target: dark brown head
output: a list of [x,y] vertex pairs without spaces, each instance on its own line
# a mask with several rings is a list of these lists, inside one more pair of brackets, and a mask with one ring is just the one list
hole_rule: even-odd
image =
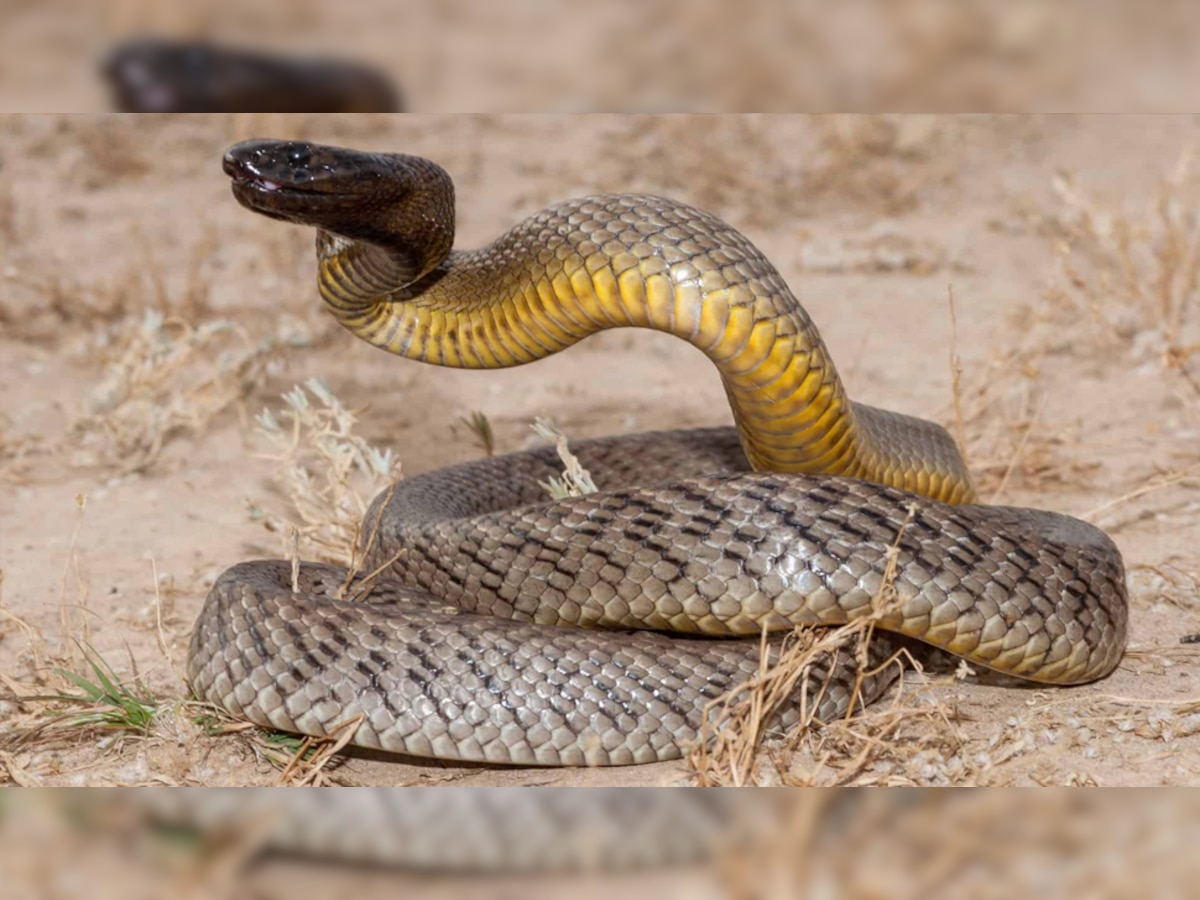
[[314,227],[343,237],[430,260],[419,267],[426,271],[448,254],[454,236],[454,195],[452,179],[441,167],[423,158],[399,154],[371,153],[299,141],[249,140],[230,147],[223,157],[223,169],[232,179],[232,193],[243,206],[269,217]]

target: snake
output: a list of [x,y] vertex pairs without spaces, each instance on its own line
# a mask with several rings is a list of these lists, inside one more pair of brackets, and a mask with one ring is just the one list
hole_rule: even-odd
[[169,40],[145,37],[121,42],[108,53],[101,66],[101,74],[108,85],[117,111],[134,113],[311,112],[402,112],[402,100],[395,86],[383,74],[361,63],[342,59],[282,56],[198,40]]
[[[500,878],[523,875],[522,883],[535,886],[541,876],[608,875],[623,879],[656,872],[673,879],[690,872],[709,878],[735,865],[744,870],[790,863],[838,859],[837,848],[864,849],[852,836],[891,839],[889,861],[908,872],[948,835],[964,828],[981,843],[988,824],[1033,846],[1044,840],[1045,834],[1004,828],[1004,817],[981,815],[978,795],[952,792],[751,792],[588,787],[475,788],[452,786],[391,788],[344,787],[286,791],[263,788],[158,788],[152,791],[12,791],[0,805],[0,837],[8,848],[36,848],[57,837],[55,846],[106,854],[138,873],[188,860],[222,860],[243,884],[265,884],[285,865],[303,861],[304,878],[319,873],[322,864],[335,864],[340,887],[364,867],[375,877],[421,877],[423,887],[458,876]],[[894,861],[896,833],[920,837],[903,861]],[[985,810],[1008,811],[1007,794],[989,788],[994,797],[981,803]],[[1091,795],[1066,794],[1054,811],[1094,802]],[[1043,830],[1061,829],[1061,815],[1041,824]],[[12,875],[34,877],[44,873],[16,868]],[[1071,839],[1082,848],[1087,843],[1071,829]],[[42,896],[16,888],[15,896]],[[1104,818],[1093,814],[1083,818],[1099,824]],[[210,867],[194,874],[215,876]],[[929,822],[941,823],[931,834]]]
[[886,662],[905,644],[933,647],[978,667],[1034,683],[1070,686],[1102,679],[1117,667],[1126,639],[1128,605],[1123,558],[1111,538],[1092,524],[1057,512],[980,503],[957,443],[939,424],[850,401],[815,324],[771,263],[745,236],[713,215],[666,197],[624,194],[592,196],[548,206],[480,249],[454,249],[455,195],[450,173],[424,157],[258,138],[229,147],[221,162],[237,202],[262,216],[316,228],[317,289],[327,310],[352,334],[393,354],[434,365],[489,370],[534,362],[609,327],[643,327],[676,335],[705,353],[720,374],[734,425],[602,437],[570,444],[598,490],[578,496],[548,498],[544,483],[563,469],[553,446],[479,459],[403,478],[376,497],[363,517],[358,567],[266,559],[235,564],[218,577],[205,600],[188,648],[187,677],[195,696],[261,726],[319,737],[348,728],[352,745],[451,761],[544,766],[626,765],[681,758],[703,740],[723,701],[780,657],[782,641],[799,626],[837,626],[869,618],[874,631],[865,655],[839,650],[818,659],[771,716],[771,729],[848,715],[882,696],[899,672]]
[[499,788],[488,790],[451,786],[413,787],[397,790],[366,788],[319,788],[303,791],[279,791],[263,788],[213,788],[201,791],[174,788],[79,799],[96,807],[122,804],[134,819],[185,830],[201,838],[239,837],[238,846],[261,853],[443,874],[473,872],[482,874],[628,871],[707,862],[733,851],[744,851],[749,838],[782,824],[779,806],[741,792],[606,788]]

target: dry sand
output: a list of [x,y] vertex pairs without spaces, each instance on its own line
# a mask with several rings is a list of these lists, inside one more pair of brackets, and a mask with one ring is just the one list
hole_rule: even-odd
[[[889,725],[877,719],[857,727],[887,738],[862,757],[862,739],[832,733],[764,754],[758,778],[821,782],[1157,785],[1200,781],[1200,684],[1184,634],[1198,631],[1200,410],[1199,185],[1181,161],[1200,136],[1195,118],[841,118],[428,117],[4,117],[0,123],[0,716],[0,779],[32,784],[271,784],[280,776],[246,734],[211,737],[193,723],[181,674],[189,629],[215,576],[228,564],[257,555],[282,555],[285,543],[248,514],[248,503],[286,510],[252,417],[294,385],[317,376],[359,417],[358,431],[375,445],[394,449],[409,475],[480,454],[458,417],[480,409],[491,419],[500,452],[529,446],[532,417],[549,414],[572,438],[729,422],[718,378],[701,354],[663,335],[622,330],[602,334],[557,357],[518,369],[484,373],[441,370],[390,357],[339,331],[318,306],[309,231],[248,214],[231,197],[219,164],[222,148],[243,136],[289,136],[428,155],[452,171],[459,192],[459,246],[478,245],[547,202],[591,191],[656,191],[704,206],[744,231],[774,262],[818,323],[854,398],[956,427],[949,292],[955,299],[963,438],[984,499],[1079,514],[1108,529],[1126,556],[1132,607],[1129,653],[1113,677],[1079,689],[1036,689],[949,679],[904,686],[903,705],[927,710]],[[17,697],[62,688],[51,668],[80,665],[79,634],[125,679],[135,669],[165,708],[146,738],[84,730],[26,735],[47,706]],[[608,770],[507,770],[448,765],[351,752],[326,769],[324,777],[350,784],[663,784],[689,779],[684,762]],[[133,340],[152,309],[166,317],[156,369],[136,369],[152,356]],[[162,354],[187,350],[176,371]],[[218,320],[236,330],[209,335]]]

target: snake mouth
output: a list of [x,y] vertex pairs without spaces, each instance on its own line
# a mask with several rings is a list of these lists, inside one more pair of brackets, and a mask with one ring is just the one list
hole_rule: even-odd
[[312,224],[313,200],[320,195],[314,192],[283,185],[265,178],[238,175],[234,177],[231,186],[233,196],[244,206],[267,217],[305,225]]
[[275,214],[279,217],[284,217],[283,213],[290,213],[287,218],[300,218],[303,211],[320,202],[321,197],[346,197],[345,193],[315,190],[308,187],[274,180],[263,175],[240,171],[230,172],[232,181],[231,186],[234,195],[243,205],[267,215]]

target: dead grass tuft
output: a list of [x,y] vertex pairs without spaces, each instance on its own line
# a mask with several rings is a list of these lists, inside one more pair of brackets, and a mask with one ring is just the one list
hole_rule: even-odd
[[[352,740],[365,717],[361,714],[332,727],[330,735],[319,738],[308,736],[300,737],[293,753],[283,766],[277,784],[281,786],[331,786],[337,783],[331,776],[330,769],[336,766],[340,753]],[[273,736],[268,734],[263,739],[269,739]],[[296,740],[295,736],[285,736]]]
[[387,485],[399,477],[399,466],[391,450],[377,449],[355,433],[356,417],[320,380],[312,379],[283,395],[286,407],[277,414],[265,409],[257,418],[257,432],[270,448],[264,457],[277,463],[277,480],[291,508],[285,513],[251,504],[250,514],[268,530],[289,539],[292,533],[305,543],[304,556],[353,567],[362,521],[371,500]]
[[569,449],[568,439],[551,420],[538,416],[531,428],[539,437],[554,444],[558,455],[564,466],[564,474],[558,478],[552,478],[540,484],[554,500],[560,500],[570,497],[587,495],[598,490],[590,474]]
[[826,115],[815,118],[819,137],[815,160],[806,174],[806,202],[812,203],[826,202],[830,199],[878,210],[890,215],[899,215],[916,208],[922,193],[934,184],[948,180],[950,169],[933,165],[939,149],[950,137],[950,121],[939,117],[880,114],[876,115]]
[[[60,580],[58,604],[59,640],[51,646],[38,629],[0,607],[6,629],[16,628],[25,637],[26,649],[17,656],[24,670],[0,672],[0,697],[13,707],[0,740],[0,753],[11,778],[38,780],[30,766],[32,759],[56,748],[73,747],[84,741],[96,741],[100,751],[119,751],[127,737],[146,738],[157,723],[158,714],[173,702],[156,696],[149,687],[129,647],[125,645],[126,665],[118,669],[96,646],[91,632],[95,615],[88,607],[90,584],[80,565],[78,545],[86,514],[86,496],[76,496],[77,514]],[[166,647],[160,633],[160,647]]]
[[997,503],[1013,490],[1044,492],[1062,488],[1091,489],[1102,468],[1099,458],[1090,458],[1081,439],[1082,422],[1066,419],[1054,425],[1042,415],[1048,397],[1042,383],[1041,351],[1025,343],[992,356],[966,374],[951,363],[954,394],[952,404],[938,414],[939,420],[954,422],[954,431],[970,467],[982,502]]
[[[844,655],[862,655],[875,623],[862,620],[835,629],[819,630],[804,629],[790,635],[770,661],[765,661],[758,676],[715,701],[707,743],[698,744],[688,760],[702,786],[782,785],[961,784],[971,768],[962,757],[963,740],[956,730],[952,710],[941,704],[907,702],[902,687],[892,701],[863,707],[858,694],[845,718],[823,723],[813,717],[826,684],[807,683],[811,669]],[[782,705],[795,702],[798,695],[802,710],[799,721],[790,729],[790,737],[777,735],[767,726]],[[905,660],[895,656],[872,668],[860,668],[860,679],[868,678],[891,666],[905,666]]]
[[216,232],[210,228],[191,247],[185,264],[181,266],[182,280],[170,277],[172,266],[161,263],[153,241],[136,228],[130,241],[140,249],[140,257],[110,277],[91,281],[81,280],[59,263],[38,260],[8,267],[3,274],[6,291],[0,306],[0,321],[21,341],[57,345],[75,357],[89,357],[111,345],[114,331],[125,327],[128,319],[149,309],[160,309],[164,316],[177,316],[194,323],[216,317],[210,302],[212,261],[215,253]]
[[59,266],[44,266],[35,273],[28,273],[17,267],[11,267],[3,273],[6,297],[0,304],[0,321],[7,333],[23,341],[58,344],[65,334],[85,334],[101,330],[129,316],[133,307],[131,302],[133,281],[132,273],[128,271],[106,283],[84,284]]
[[1090,333],[1088,340],[1079,340],[1076,331],[1070,330],[1073,351],[1104,353],[1118,348],[1138,363],[1158,362],[1177,366],[1200,348],[1184,339],[1195,323],[1195,311],[1200,291],[1200,180],[1195,171],[1193,151],[1185,149],[1171,171],[1162,177],[1150,202],[1138,211],[1109,206],[1086,193],[1070,172],[1060,172],[1051,183],[1059,205],[1039,218],[1040,231],[1052,242],[1061,275],[1059,285],[1047,292],[1036,317],[1052,326],[1084,322]]
[[291,333],[286,323],[274,334],[254,342],[231,321],[215,320],[196,325],[152,310],[113,329],[114,350],[101,378],[72,427],[80,451],[76,464],[103,466],[123,474],[146,471],[158,460],[166,443],[182,435],[199,435],[225,410],[248,396],[261,385],[282,346],[305,341],[304,335]]

